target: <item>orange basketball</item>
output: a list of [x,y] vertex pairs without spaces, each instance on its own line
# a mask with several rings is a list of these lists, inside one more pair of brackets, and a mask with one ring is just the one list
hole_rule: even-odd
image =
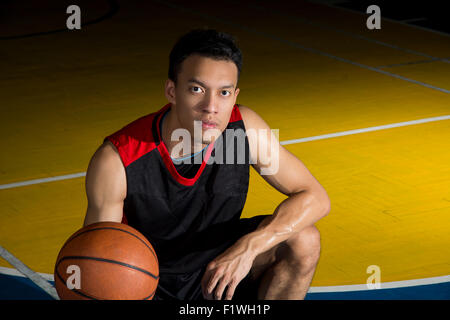
[[62,300],[82,299],[121,300],[149,300],[153,298],[159,279],[159,268],[156,254],[150,242],[139,232],[128,225],[112,222],[99,222],[87,226],[74,233],[65,243],[60,251],[55,265],[54,276],[56,290]]

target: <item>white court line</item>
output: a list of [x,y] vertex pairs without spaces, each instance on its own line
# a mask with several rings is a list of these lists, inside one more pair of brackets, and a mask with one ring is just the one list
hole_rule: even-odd
[[362,133],[388,129],[418,124],[423,123],[438,121],[445,120],[450,120],[450,115],[442,116],[422,119],[403,122],[371,127],[351,130],[342,132],[328,134],[322,135],[303,138],[299,139],[287,140],[280,142],[281,145],[285,145],[305,142],[317,140],[320,140],[337,137]]
[[[383,13],[381,13],[381,19],[400,24],[410,27],[438,34],[446,37],[450,37],[450,34],[436,30],[416,25],[412,24],[405,23],[401,21],[389,18],[383,16]],[[328,3],[324,1],[310,0],[306,0],[313,3],[314,3],[323,5],[349,12],[354,13],[358,13],[356,14],[367,16],[366,14],[362,12],[357,10],[339,6],[337,6],[331,3]],[[383,10],[382,8],[379,9]]]
[[207,14],[202,13],[167,1],[157,0],[152,0],[178,10],[183,11],[217,22],[239,28],[248,32],[263,36],[305,51],[330,58],[342,62],[357,66],[361,68],[379,73],[399,79],[425,87],[446,93],[450,93],[450,90],[432,85],[424,82],[409,78],[393,73],[344,58],[327,53],[327,52],[305,46],[293,41],[287,40],[276,35],[269,33],[260,31],[237,22],[231,21]]
[[263,6],[251,4],[246,4],[246,6],[252,8],[266,11],[292,20],[298,22],[311,25],[318,28],[342,34],[353,38],[370,42],[393,49],[405,52],[410,54],[422,56],[428,58],[433,61],[440,61],[446,63],[450,63],[450,59],[436,57],[414,50],[405,48],[389,43],[374,39],[358,34],[346,31],[327,24],[316,22],[315,21],[300,17],[296,15],[289,14],[283,11],[277,10],[271,8],[269,9]]
[[403,20],[399,20],[400,22],[405,23],[409,23],[414,22],[427,20],[427,18],[423,17],[419,17],[421,18],[412,18]]
[[[436,121],[449,120],[450,115],[422,119],[404,122],[358,129],[335,133],[298,139],[281,141],[280,144],[285,145],[305,142],[361,133],[388,129]],[[56,299],[58,299],[56,291],[46,280],[53,280],[53,275],[47,274],[39,274],[30,269],[0,245],[0,255],[12,265],[29,278],[46,292]],[[6,189],[29,185],[77,178],[85,176],[86,172],[73,174],[25,181],[3,185],[0,186],[0,189]],[[443,277],[383,283],[380,287],[384,288],[390,288],[446,282],[450,281],[448,275]],[[366,290],[368,285],[349,285],[345,286],[321,287],[311,287],[308,292],[338,292],[349,291]],[[17,275],[17,271],[8,268],[0,267],[0,273],[4,274]]]
[[307,291],[310,293],[342,292],[361,291],[388,289],[400,288],[427,285],[443,283],[450,282],[450,274],[445,276],[428,278],[409,280],[389,282],[380,282],[380,289],[369,289],[367,284],[352,285],[334,286],[326,286],[312,287]]
[[19,271],[27,277],[34,283],[56,300],[60,300],[55,288],[45,279],[48,279],[48,275],[44,278],[37,273],[32,270],[19,260],[3,247],[0,244],[0,256],[13,266]]
[[[445,276],[436,277],[417,279],[400,281],[386,282],[380,282],[380,289],[388,289],[410,287],[416,286],[438,284],[443,283],[450,282],[450,274]],[[359,284],[355,285],[329,286],[324,286],[310,287],[307,293],[316,293],[339,292],[346,292],[359,291],[374,290],[368,288],[367,284]],[[4,274],[14,276],[26,277],[15,269],[12,268],[0,267],[0,274]],[[49,281],[54,281],[54,275],[51,274],[39,273],[40,276]]]
[[18,182],[0,185],[0,190],[5,189],[7,189],[30,185],[43,183],[56,181],[65,180],[81,177],[84,177],[86,174],[86,172],[81,172],[79,173],[50,177],[38,179],[29,180]]
[[[263,35],[298,48],[344,62],[410,82],[447,93],[450,93],[450,91],[445,89],[433,86],[429,84],[425,83],[362,64],[346,59],[332,55],[322,51],[306,47],[294,42],[283,39],[273,35],[255,30],[246,26],[228,22],[216,17],[196,12],[192,10],[163,1],[156,1],[158,2],[199,15],[208,17],[223,23],[240,26],[244,30]],[[0,255],[18,270],[55,299],[59,299],[55,289],[46,280],[53,275],[48,275],[44,278],[29,268],[0,245]],[[281,142],[281,144],[290,144],[329,138],[346,135],[385,129],[407,125],[449,119],[450,115],[441,117],[410,121],[403,125],[396,124],[360,129],[352,130],[345,132],[331,134]],[[26,181],[0,185],[0,190],[30,185],[76,178],[85,176],[86,172]],[[405,286],[421,285],[416,283],[420,283],[423,285],[428,279],[420,279],[416,280],[411,280],[386,283],[392,288],[399,283]],[[343,290],[344,287],[360,288],[367,285],[355,285],[351,286],[317,287],[311,287],[310,290],[320,290],[314,292],[330,292],[325,288],[333,288],[330,290]],[[434,283],[449,282],[449,276],[443,277],[437,277],[441,280],[436,280],[436,278],[427,278],[442,282],[432,282]],[[2,268],[0,271],[1,274],[7,268]],[[353,288],[348,291],[354,291]]]
[[[24,277],[28,277],[17,270],[18,269],[13,268],[1,267],[0,265],[0,274],[8,275],[13,276]],[[45,280],[54,282],[54,275],[52,274],[42,273],[36,272],[38,275],[45,279]]]
[[380,65],[376,67],[378,68],[388,68],[405,66],[417,64],[430,63],[430,62],[439,61],[439,60],[437,57],[436,59],[422,60],[416,61],[412,61],[401,63],[392,64],[388,65]]
[[[350,135],[376,131],[418,124],[439,121],[446,120],[450,120],[450,115],[441,116],[421,119],[397,123],[357,129],[321,135],[289,140],[281,141],[280,144],[282,145],[286,145],[326,139]],[[51,177],[39,179],[27,180],[19,182],[12,183],[0,185],[0,190],[4,189],[8,189],[25,186],[56,181],[72,179],[86,176],[86,172],[80,172],[80,173],[58,176]]]

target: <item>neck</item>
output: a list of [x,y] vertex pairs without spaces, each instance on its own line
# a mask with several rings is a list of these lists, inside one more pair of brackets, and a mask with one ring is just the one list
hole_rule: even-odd
[[185,153],[182,155],[172,155],[172,151],[174,147],[180,143],[180,141],[172,141],[170,138],[173,131],[181,127],[175,113],[170,108],[167,114],[163,118],[161,124],[161,137],[169,153],[172,158],[180,158],[191,155],[193,153],[199,152],[203,149],[209,145],[202,143],[193,144],[193,139],[191,139],[191,150],[188,151],[184,149],[182,151]]

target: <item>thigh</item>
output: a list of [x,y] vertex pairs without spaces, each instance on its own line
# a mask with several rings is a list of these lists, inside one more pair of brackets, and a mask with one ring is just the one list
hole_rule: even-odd
[[[204,300],[201,289],[201,280],[204,274],[206,266],[195,271],[187,273],[160,274],[160,278],[157,290],[156,289],[154,300]],[[249,218],[239,219],[238,223],[234,225],[234,229],[228,229],[228,233],[223,237],[219,234],[214,234],[219,238],[228,238],[226,242],[228,247],[232,242],[249,233],[257,229],[262,222],[268,215],[259,215]],[[236,289],[234,297],[257,299],[257,291],[259,282],[255,280],[254,271],[251,271],[241,282]],[[266,260],[266,253],[258,256],[252,269],[256,269],[263,265]],[[208,239],[203,240],[208,242]]]
[[288,239],[279,243],[279,244],[257,256],[254,261],[250,272],[252,279],[258,279],[269,268],[276,263],[282,260],[288,259],[291,261],[296,261],[299,256],[308,257],[314,254],[318,247],[320,248],[320,233],[314,225],[304,229],[294,237]]

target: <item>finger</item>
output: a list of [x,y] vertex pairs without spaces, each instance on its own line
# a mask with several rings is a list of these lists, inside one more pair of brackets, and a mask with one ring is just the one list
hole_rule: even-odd
[[202,280],[202,293],[204,298],[208,300],[213,300],[213,296],[214,286],[215,288],[214,280],[213,278],[215,274],[215,270],[211,270],[211,271],[206,272]]
[[217,300],[221,300],[223,293],[225,289],[229,283],[228,277],[224,277],[226,276],[222,277],[220,282],[218,284],[214,292],[214,299]]
[[235,280],[233,280],[229,283],[226,294],[224,298],[226,300],[231,300],[234,294],[236,288],[239,282]]
[[212,300],[212,294],[219,280],[222,278],[223,274],[221,270],[222,269],[216,269],[212,276],[213,277],[211,277],[206,289],[207,289],[207,295],[211,297]]
[[213,272],[212,270],[207,270],[204,274],[201,281],[202,293],[204,298],[209,300],[212,299],[210,295],[207,293],[207,288],[212,276]]

